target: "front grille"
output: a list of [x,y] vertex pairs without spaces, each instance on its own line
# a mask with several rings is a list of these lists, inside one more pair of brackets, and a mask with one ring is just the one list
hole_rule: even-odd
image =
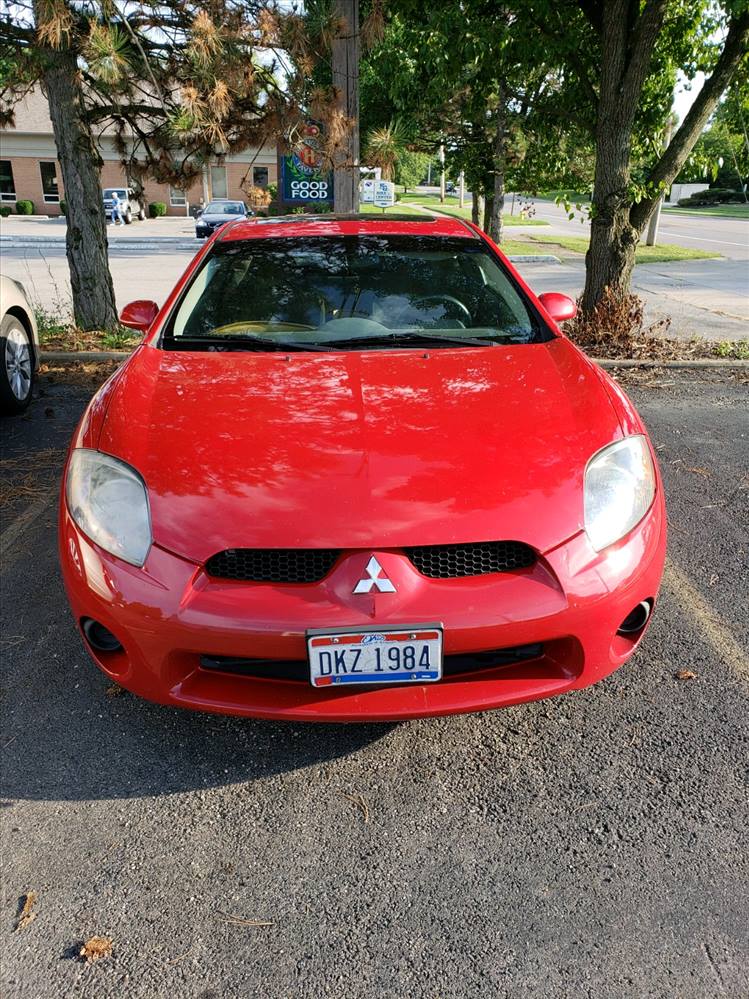
[[[307,660],[281,660],[216,656],[203,655],[200,659],[200,664],[203,669],[272,680],[289,680],[309,683],[309,666]],[[443,662],[443,677],[447,678],[466,673],[474,673],[514,665],[538,658],[543,654],[543,646],[540,642],[527,645],[474,653],[446,655]]]
[[[208,560],[205,567],[207,573],[214,577],[234,580],[277,583],[314,583],[324,579],[343,552],[335,549],[230,549],[217,553]],[[508,572],[527,568],[534,564],[536,557],[531,547],[518,542],[501,541],[482,543],[412,547],[403,550],[420,574],[430,578],[447,579]]]
[[278,583],[312,583],[321,581],[332,568],[341,553],[332,549],[230,549],[217,553],[208,560],[205,567],[207,573],[215,577],[235,580]]
[[507,541],[414,547],[405,549],[406,554],[420,573],[430,578],[455,578],[507,572],[528,568],[535,562],[535,553],[530,547],[519,542]]

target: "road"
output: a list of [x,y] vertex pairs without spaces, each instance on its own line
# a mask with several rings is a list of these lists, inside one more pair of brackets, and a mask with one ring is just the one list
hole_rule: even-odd
[[[659,242],[719,253],[728,260],[749,262],[749,219],[733,219],[713,216],[697,217],[693,215],[680,215],[671,211],[662,213],[659,231]],[[535,200],[535,217],[548,222],[552,227],[551,231],[566,235],[582,235],[587,229],[587,224],[581,224],[579,212],[574,220],[569,220],[563,207],[549,201]],[[745,290],[749,295],[749,268],[744,268]]]
[[[749,334],[749,299],[744,262],[737,260],[701,260],[641,265],[635,268],[633,286],[646,302],[646,317],[650,323],[667,316],[674,317],[670,334],[684,338],[705,337],[719,341],[746,339]],[[171,247],[155,238],[152,249],[127,248],[121,236],[110,248],[110,266],[119,307],[134,299],[147,298],[162,304],[171,288],[186,267],[194,250]],[[70,315],[68,265],[62,248],[2,248],[2,272],[23,282],[33,300],[55,315]],[[563,264],[517,264],[518,268],[536,292],[562,291],[576,298],[584,287],[584,262],[565,260]]]
[[[38,514],[5,552],[2,565],[3,719],[3,995],[11,999],[317,999],[642,998],[737,999],[746,995],[749,978],[747,745],[749,741],[749,617],[746,600],[749,437],[746,384],[720,372],[698,380],[685,374],[643,375],[630,388],[657,446],[669,501],[670,551],[666,581],[650,632],[632,662],[593,689],[500,712],[396,725],[306,727],[216,717],[161,708],[112,691],[84,653],[64,602],[55,556],[55,465],[42,460],[68,436],[89,394],[54,372],[42,378],[43,395],[27,418],[3,422],[0,482],[25,481],[26,494],[5,510],[4,532],[33,504]],[[113,954],[90,967],[74,959],[81,942],[94,933],[113,939]],[[14,933],[19,897],[35,890],[35,921]]]

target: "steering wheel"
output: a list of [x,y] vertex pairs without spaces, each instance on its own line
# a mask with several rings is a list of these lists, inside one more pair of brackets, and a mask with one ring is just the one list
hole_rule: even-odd
[[458,308],[471,323],[472,316],[465,304],[452,295],[446,294],[435,294],[433,295],[425,296],[414,301],[414,305],[424,304],[433,302],[450,303],[458,307]]
[[392,330],[377,321],[362,317],[341,317],[328,320],[319,327],[318,333],[333,334],[328,338],[332,340],[343,338],[363,338],[384,333],[390,334]]

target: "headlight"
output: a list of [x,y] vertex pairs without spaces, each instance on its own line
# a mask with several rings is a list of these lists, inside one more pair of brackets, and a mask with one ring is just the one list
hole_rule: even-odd
[[149,504],[145,484],[138,473],[120,460],[95,450],[77,449],[72,453],[68,468],[66,487],[67,506],[71,516],[80,529],[93,541],[107,551],[136,566],[143,566],[152,542]]
[[599,551],[621,538],[637,524],[649,509],[655,493],[655,474],[648,445],[644,436],[638,435],[625,438],[603,449],[590,460],[585,473],[584,494],[584,510],[585,530],[594,549]]

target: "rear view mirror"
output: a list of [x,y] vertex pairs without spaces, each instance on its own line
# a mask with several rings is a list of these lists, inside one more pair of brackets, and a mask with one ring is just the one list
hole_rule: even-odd
[[573,300],[564,294],[550,292],[539,295],[539,301],[552,319],[557,322],[562,322],[574,318],[577,313],[577,305]]
[[123,326],[146,333],[158,315],[159,309],[158,305],[154,302],[149,300],[137,300],[130,303],[124,307],[120,315],[120,322]]

